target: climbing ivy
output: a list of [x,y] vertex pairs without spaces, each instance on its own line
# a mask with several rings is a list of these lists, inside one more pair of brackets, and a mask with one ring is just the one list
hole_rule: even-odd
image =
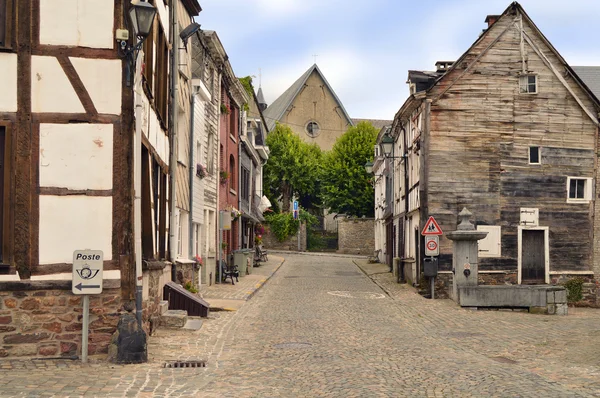
[[579,277],[570,279],[563,284],[567,290],[567,301],[570,303],[575,303],[583,299],[583,285],[585,281]]

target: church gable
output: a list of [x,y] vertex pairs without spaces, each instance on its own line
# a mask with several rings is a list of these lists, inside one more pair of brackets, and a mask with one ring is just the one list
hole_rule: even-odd
[[265,115],[274,126],[276,120],[287,125],[306,142],[315,143],[325,150],[330,150],[338,137],[342,135],[353,124],[339,99],[315,63],[305,74],[304,74],[270,106],[265,110]]

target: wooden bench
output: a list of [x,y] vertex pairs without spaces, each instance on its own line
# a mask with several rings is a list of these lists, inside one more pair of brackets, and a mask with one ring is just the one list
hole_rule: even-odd
[[227,262],[223,261],[222,262],[222,270],[223,274],[221,278],[223,282],[226,282],[227,278],[231,278],[232,285],[236,285],[233,279],[235,277],[236,281],[239,282],[239,271],[236,265],[234,265],[232,261],[228,264]]

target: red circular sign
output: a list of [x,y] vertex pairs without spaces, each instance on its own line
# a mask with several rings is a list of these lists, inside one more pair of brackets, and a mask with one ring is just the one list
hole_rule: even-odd
[[437,244],[434,240],[431,240],[427,242],[427,249],[430,251],[434,251],[436,250],[438,245]]

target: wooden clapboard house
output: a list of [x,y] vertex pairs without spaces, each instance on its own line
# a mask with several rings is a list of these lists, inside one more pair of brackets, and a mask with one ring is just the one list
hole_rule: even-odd
[[[540,31],[518,3],[514,2],[501,15],[487,16],[488,27],[456,62],[439,62],[435,72],[409,71],[411,94],[396,115],[391,132],[395,140],[396,150],[404,158],[387,160],[394,169],[395,241],[388,244],[401,259],[403,276],[410,281],[418,282],[424,253],[421,231],[429,216],[436,218],[444,232],[455,230],[459,211],[465,206],[472,212],[478,229],[489,232],[488,237],[479,243],[480,281],[495,283],[554,283],[577,275],[591,280],[600,270],[600,256],[594,254],[594,243],[600,231],[596,206],[597,146],[599,101]],[[440,270],[450,280],[452,265],[452,242],[442,236],[440,243]]]

